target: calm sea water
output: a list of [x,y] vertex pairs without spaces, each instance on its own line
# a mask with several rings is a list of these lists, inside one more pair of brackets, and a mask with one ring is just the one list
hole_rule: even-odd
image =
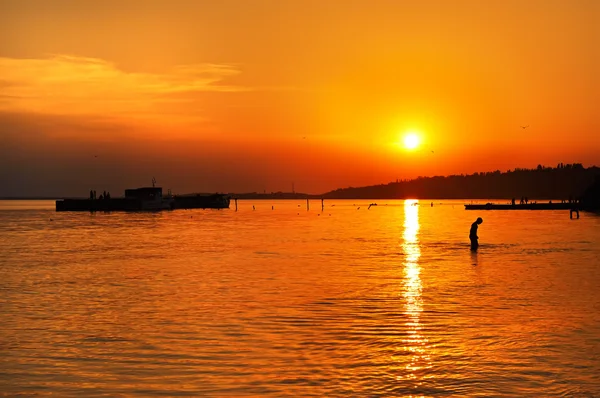
[[[239,210],[189,210],[155,213],[55,213],[53,202],[0,201],[0,393],[9,396],[52,395],[60,397],[131,396],[465,396],[600,397],[600,217],[585,213],[575,221],[565,211],[465,212],[461,202],[380,201],[368,210],[368,201],[326,201],[322,212],[319,200],[312,202],[310,212],[302,201],[239,201]],[[477,216],[482,216],[479,253],[469,252],[468,229]]]

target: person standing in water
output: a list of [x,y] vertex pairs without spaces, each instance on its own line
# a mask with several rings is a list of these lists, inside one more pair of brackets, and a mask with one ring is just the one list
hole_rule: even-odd
[[477,233],[478,231],[478,227],[483,221],[484,220],[480,217],[473,223],[472,223],[469,236],[471,243],[471,250],[476,251],[479,246],[478,241],[478,237]]

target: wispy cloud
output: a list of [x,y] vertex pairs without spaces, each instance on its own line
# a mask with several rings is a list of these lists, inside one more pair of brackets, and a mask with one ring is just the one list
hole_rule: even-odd
[[[195,98],[202,93],[213,92],[231,92],[248,91],[247,88],[224,84],[225,80],[240,73],[238,69],[230,65],[208,64],[177,66],[167,73],[134,73],[123,71],[113,64],[101,59],[62,55],[57,55],[44,59],[28,59],[0,58],[0,111],[9,112],[27,112],[60,115],[102,115],[106,117],[125,117],[131,119],[155,119],[161,116],[177,116],[185,119],[202,117],[198,112],[190,113],[194,106]],[[190,103],[185,107],[181,103]]]

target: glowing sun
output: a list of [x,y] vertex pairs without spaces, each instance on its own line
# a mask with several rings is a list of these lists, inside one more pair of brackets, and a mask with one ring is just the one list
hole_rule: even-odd
[[404,142],[404,147],[409,150],[412,150],[418,147],[420,143],[420,139],[418,135],[413,133],[410,133],[404,136],[403,144]]

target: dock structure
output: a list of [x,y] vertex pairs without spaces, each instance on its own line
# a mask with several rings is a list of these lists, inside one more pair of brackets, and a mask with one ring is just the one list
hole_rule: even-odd
[[465,204],[465,209],[468,210],[572,210],[574,211],[579,209],[578,203],[549,203],[538,203],[516,204],[496,204],[492,203],[480,204]]
[[[173,197],[173,209],[225,209],[230,207],[230,197],[226,195],[221,194],[203,195],[198,194],[194,195],[177,195]],[[236,202],[236,210],[237,208],[237,200]]]
[[580,211],[593,212],[600,212],[600,174],[595,177],[595,182],[585,190],[582,195],[573,200],[569,199],[569,201],[539,203],[535,202],[523,203],[516,203],[514,198],[511,203],[501,204],[494,203],[478,204],[465,204],[465,210],[569,210],[571,219],[575,214],[578,219]]
[[102,211],[106,212],[113,211],[137,211],[142,210],[141,205],[137,200],[129,198],[113,198],[109,199],[62,199],[56,201],[56,212],[73,211],[88,211],[92,212],[97,211]]
[[221,194],[204,195],[196,194],[171,196],[170,193],[166,196],[162,196],[162,188],[158,187],[144,187],[146,188],[126,189],[124,197],[116,198],[107,198],[97,199],[92,197],[88,199],[61,199],[56,201],[56,212],[71,211],[88,211],[92,212],[99,211],[109,212],[114,211],[152,211],[186,209],[222,209],[229,208],[230,202],[229,196]]

